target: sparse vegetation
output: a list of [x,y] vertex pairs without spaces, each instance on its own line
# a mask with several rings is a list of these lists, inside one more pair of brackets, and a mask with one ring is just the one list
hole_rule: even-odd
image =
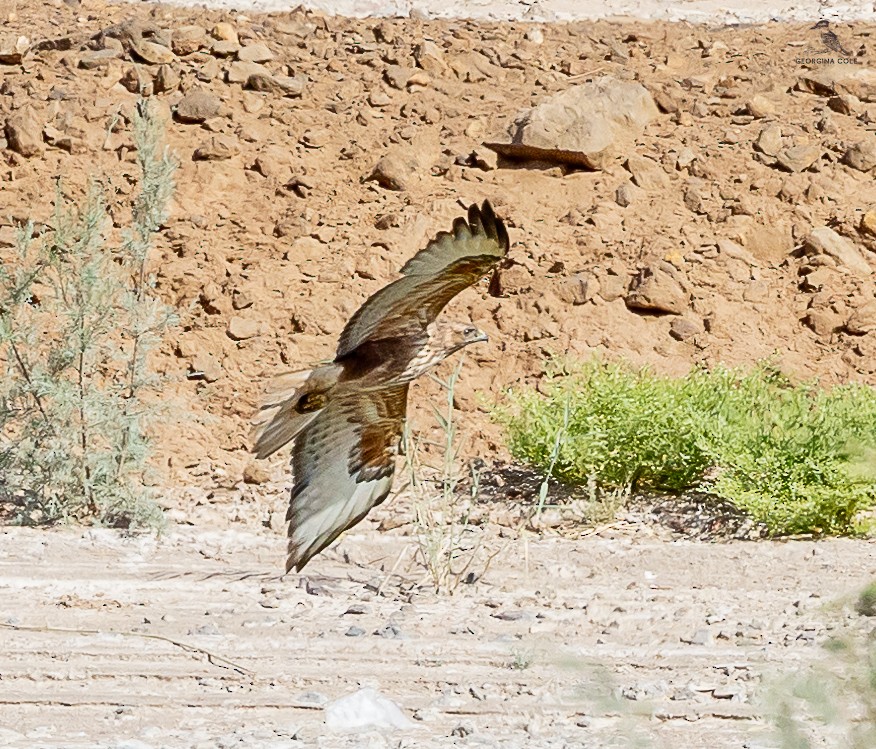
[[[475,579],[484,573],[497,552],[489,552],[483,545],[485,531],[469,521],[470,508],[478,493],[478,474],[473,470],[468,496],[460,496],[457,490],[460,480],[458,459],[460,448],[454,417],[454,390],[464,360],[461,356],[447,380],[431,375],[432,379],[441,385],[446,395],[444,411],[433,409],[443,436],[443,443],[438,446],[441,458],[441,466],[423,466],[418,444],[406,429],[404,440],[409,479],[416,516],[415,522],[419,555],[437,591],[452,594],[462,581]],[[434,480],[425,478],[426,473]]]
[[54,218],[49,229],[38,236],[32,222],[20,228],[13,256],[0,264],[0,414],[0,501],[12,509],[14,522],[29,524],[78,520],[123,527],[161,525],[161,513],[142,485],[149,444],[144,430],[157,409],[153,395],[157,381],[148,357],[175,316],[156,296],[146,260],[155,234],[165,217],[166,205],[173,188],[174,163],[161,144],[163,125],[142,101],[131,120],[141,175],[140,191],[133,204],[131,230],[124,232],[118,247],[107,247],[104,242],[110,225],[104,191],[93,181],[83,204],[74,208],[64,196],[63,183],[57,185]]
[[531,389],[510,394],[510,403],[496,414],[507,430],[510,448],[515,457],[572,484],[594,484],[604,491],[621,489],[675,493],[695,488],[727,500],[765,526],[771,534],[817,533],[836,534],[852,532],[860,512],[876,504],[876,470],[872,456],[876,447],[876,389],[852,383],[827,390],[810,383],[794,384],[772,366],[764,363],[748,373],[724,368],[694,370],[682,378],[659,377],[646,368],[637,371],[623,365],[593,361],[584,365],[551,364],[541,393]]

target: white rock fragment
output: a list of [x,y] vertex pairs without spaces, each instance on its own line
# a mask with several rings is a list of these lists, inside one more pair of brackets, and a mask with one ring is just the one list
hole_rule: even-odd
[[365,688],[340,698],[328,704],[325,709],[325,724],[331,731],[345,731],[366,728],[381,728],[410,729],[416,726],[395,703],[372,688]]

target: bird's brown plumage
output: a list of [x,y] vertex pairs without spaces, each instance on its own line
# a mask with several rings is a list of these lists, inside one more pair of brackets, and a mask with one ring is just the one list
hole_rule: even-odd
[[459,348],[487,337],[471,325],[436,322],[437,315],[454,296],[483,277],[508,253],[509,239],[504,225],[487,202],[468,208],[468,220],[457,218],[450,232],[441,232],[401,268],[403,276],[371,296],[353,316],[340,335],[335,361],[311,370],[281,375],[266,397],[254,420],[254,453],[264,458],[294,439],[292,464],[294,480],[289,509],[289,543],[286,569],[300,568],[387,497],[391,487],[395,460],[404,423],[409,383]]

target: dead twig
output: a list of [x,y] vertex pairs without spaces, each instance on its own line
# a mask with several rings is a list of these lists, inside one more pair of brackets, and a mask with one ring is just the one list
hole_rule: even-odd
[[255,672],[240,665],[231,660],[200,647],[162,635],[129,631],[63,628],[44,626],[30,626],[0,623],[0,628],[16,631],[22,631],[73,634],[90,635],[116,635],[156,640],[166,642],[190,653],[197,653],[205,656],[208,662],[212,665],[233,670],[244,676],[255,677]]

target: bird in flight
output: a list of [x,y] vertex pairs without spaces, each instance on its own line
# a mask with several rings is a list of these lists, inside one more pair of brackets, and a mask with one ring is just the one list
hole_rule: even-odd
[[253,451],[259,459],[268,457],[292,440],[293,487],[287,516],[289,537],[286,570],[302,568],[346,530],[360,522],[371,509],[385,500],[390,490],[406,413],[409,383],[464,346],[486,340],[488,336],[471,324],[436,320],[439,313],[453,297],[485,276],[509,251],[507,228],[487,200],[481,206],[471,205],[467,219],[457,217],[450,232],[441,232],[401,268],[402,276],[367,299],[342,330],[334,360],[313,369],[282,374],[272,382],[253,421]]

